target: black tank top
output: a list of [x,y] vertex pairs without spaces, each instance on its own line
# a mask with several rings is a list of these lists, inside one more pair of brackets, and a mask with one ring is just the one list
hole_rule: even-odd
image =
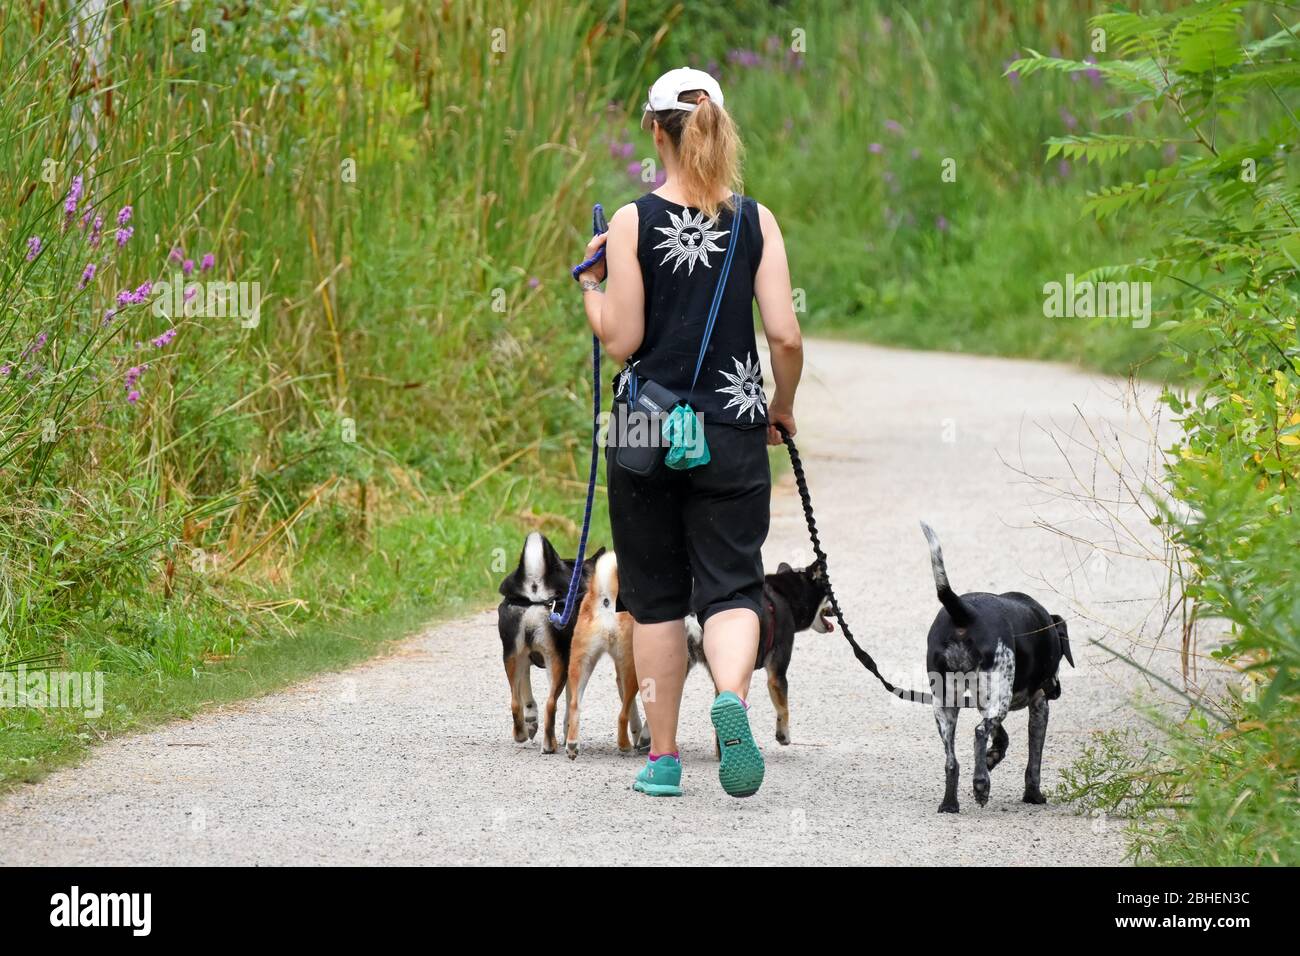
[[[633,372],[641,379],[650,379],[686,399],[707,423],[749,428],[767,424],[766,407],[752,311],[754,278],[764,246],[755,202],[747,198],[738,229],[733,212],[723,207],[714,220],[706,220],[702,212],[649,193],[636,200],[639,215],[638,258],[643,278],[646,316],[643,342],[614,381],[615,400],[627,400],[629,375]],[[728,247],[738,241],[712,335],[693,392],[691,386],[708,316]]]

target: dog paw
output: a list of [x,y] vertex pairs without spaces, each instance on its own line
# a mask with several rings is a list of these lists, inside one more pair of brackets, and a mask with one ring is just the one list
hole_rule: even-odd
[[777,731],[776,735],[776,739],[779,744],[788,746],[790,743],[790,737],[788,733],[789,732]]
[[1042,805],[1047,803],[1047,798],[1036,788],[1031,789],[1027,788],[1025,791],[1022,799],[1026,804]]
[[989,778],[985,777],[976,777],[973,783],[973,793],[977,802],[981,806],[985,806],[988,802],[991,788]]
[[946,801],[940,804],[938,811],[940,813],[959,813],[959,803],[955,801],[950,802]]
[[570,760],[576,759],[579,749],[579,744],[575,741],[566,743],[566,753]]
[[554,742],[544,742],[540,751],[543,754],[554,754],[557,750],[557,744]]

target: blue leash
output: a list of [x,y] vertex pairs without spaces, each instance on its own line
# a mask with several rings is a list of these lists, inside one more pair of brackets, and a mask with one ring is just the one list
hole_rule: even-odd
[[[598,467],[599,421],[601,406],[601,393],[600,370],[601,356],[599,338],[593,334],[592,343],[593,418],[590,467],[583,524],[578,550],[567,593],[562,614],[552,610],[549,617],[551,623],[562,629],[567,627],[578,605],[577,593],[581,578],[590,526]],[[593,206],[593,236],[607,232],[608,228],[602,205],[598,203]],[[573,268],[572,273],[575,280],[582,273],[604,258],[605,250],[603,245],[594,256]]]

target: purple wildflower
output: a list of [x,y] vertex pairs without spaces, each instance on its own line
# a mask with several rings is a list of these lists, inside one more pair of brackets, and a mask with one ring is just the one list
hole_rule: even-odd
[[203,271],[207,271],[213,269],[215,264],[215,257],[213,253],[207,253],[201,258],[200,269]]
[[540,280],[535,276],[529,278],[528,282],[528,286],[530,289],[534,289],[538,288],[540,284]]
[[868,151],[873,154],[883,154],[884,148],[882,144],[875,142],[868,145]]
[[116,218],[117,224],[120,226],[125,226],[131,220],[133,212],[132,206],[127,205],[120,210]]
[[104,313],[103,322],[103,326],[108,326],[116,315],[118,310],[114,309],[109,309]]
[[640,162],[634,161],[627,164],[626,171],[629,177],[635,180],[639,180],[641,175],[642,168]]
[[1020,84],[1020,76],[1018,71],[1012,70],[1009,72],[1005,72],[1010,65],[1015,62],[1015,58],[1009,58],[1002,65],[1007,79],[1013,90],[1018,88]]
[[166,347],[175,337],[177,333],[177,329],[173,327],[169,329],[156,338],[152,340],[152,345],[156,348],[160,349]]
[[9,363],[0,366],[0,377],[6,377],[11,373],[12,367]]
[[133,295],[132,291],[128,289],[119,291],[116,297],[116,303],[119,308],[133,303]]
[[123,247],[133,234],[134,230],[130,225],[117,230],[115,234],[116,240],[119,247]]
[[1062,179],[1068,178],[1071,172],[1072,167],[1069,161],[1063,159],[1059,161],[1057,168],[1058,176]]
[[184,292],[183,300],[187,302],[196,296],[199,290],[199,286],[196,284],[187,287]]
[[65,214],[67,219],[70,219],[76,212],[78,204],[83,192],[83,177],[79,175],[73,178],[72,183],[65,202]]
[[92,248],[98,249],[101,239],[101,233],[104,222],[102,216],[96,216],[93,222],[89,241]]
[[1076,128],[1077,124],[1077,120],[1065,107],[1061,107],[1059,111],[1062,122],[1068,130],[1072,130]]
[[26,257],[27,262],[33,261],[39,254],[43,246],[42,239],[38,236],[31,236],[27,241],[28,251]]
[[132,404],[137,403],[140,397],[140,391],[132,389],[127,393],[127,401]]
[[92,262],[87,264],[82,275],[79,288],[84,289],[94,277],[96,270],[96,264]]
[[884,123],[884,128],[889,132],[900,136],[904,131],[902,126],[898,121],[891,119],[886,119]]
[[46,333],[42,331],[38,335],[34,341],[26,348],[22,354],[22,358],[25,359],[37,353],[42,349],[48,338]]
[[168,257],[169,260],[174,262],[179,263],[183,260],[184,256],[182,249],[179,247],[173,247]]
[[946,217],[941,214],[936,217],[935,224],[937,229],[941,232],[946,232],[949,230],[950,224]]
[[141,303],[145,301],[152,290],[152,281],[146,281],[139,286],[134,292],[133,297],[133,301],[137,303]]
[[195,265],[194,260],[186,258],[182,264],[182,272],[187,278],[194,271]]

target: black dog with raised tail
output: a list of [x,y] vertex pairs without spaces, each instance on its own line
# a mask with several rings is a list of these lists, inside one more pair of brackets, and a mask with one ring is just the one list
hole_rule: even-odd
[[956,724],[961,707],[976,707],[983,718],[975,729],[973,794],[982,807],[990,797],[990,771],[1003,759],[1009,740],[1002,723],[1009,711],[1029,708],[1029,753],[1022,801],[1036,805],[1047,802],[1040,789],[1041,758],[1046,735],[1050,701],[1060,697],[1061,687],[1057,672],[1062,657],[1074,667],[1065,621],[1019,591],[1000,594],[973,592],[958,596],[949,585],[938,538],[925,522],[920,523],[928,542],[937,594],[942,607],[931,626],[927,642],[927,667],[931,677],[936,721],[945,750],[946,786],[939,812],[959,812],[957,793],[959,770],[955,749]]

